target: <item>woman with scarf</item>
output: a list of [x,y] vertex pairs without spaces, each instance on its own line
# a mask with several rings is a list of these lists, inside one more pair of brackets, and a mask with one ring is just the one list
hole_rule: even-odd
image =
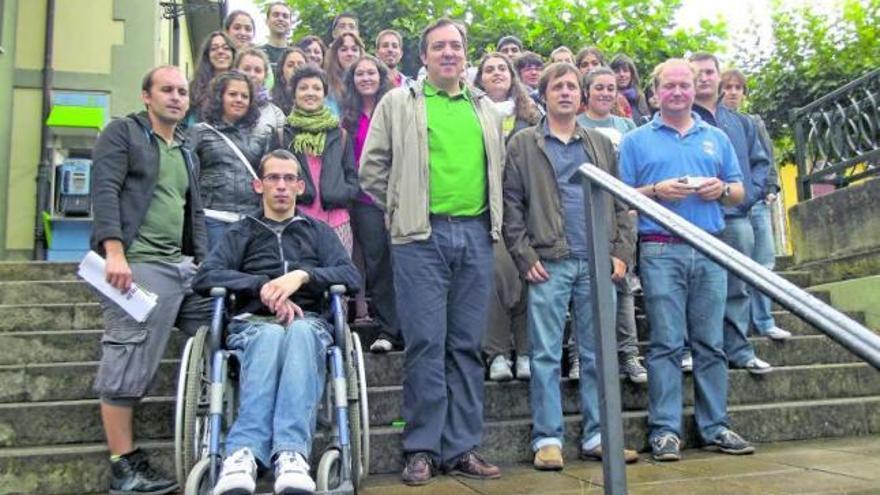
[[333,115],[325,103],[328,85],[324,72],[309,63],[295,72],[290,83],[294,105],[284,130],[283,143],[299,160],[305,189],[297,201],[298,211],[328,224],[337,234],[350,255],[353,247],[353,239],[348,208],[360,193],[351,136],[340,127],[338,118]]
[[[382,353],[402,346],[396,311],[396,298],[394,290],[390,252],[390,237],[385,225],[384,213],[366,193],[360,192],[350,211],[355,240],[355,261],[358,265],[358,253],[363,257],[362,269],[366,282],[365,286],[370,295],[373,308],[380,327],[378,337],[370,347],[371,352]],[[374,110],[383,96],[393,87],[388,68],[376,58],[370,55],[363,55],[345,73],[342,105],[342,126],[353,139],[355,163],[358,168],[361,154]],[[359,318],[366,315],[366,306],[358,308]]]
[[[495,289],[490,300],[488,324],[482,348],[488,359],[490,381],[506,381],[515,378],[525,380],[530,379],[529,345],[526,326],[527,289],[503,242],[497,242],[493,246],[495,262],[494,267]],[[506,55],[497,52],[485,55],[479,63],[474,83],[477,88],[485,91],[498,113],[503,116],[502,128],[507,140],[521,129],[538,124],[540,117],[538,110],[520,82],[512,63]],[[510,358],[515,351],[515,362]]]
[[254,98],[260,114],[257,124],[257,132],[274,134],[279,143],[282,137],[282,131],[286,121],[286,117],[283,111],[270,101],[270,93],[266,86],[266,79],[270,66],[268,58],[262,50],[255,48],[248,48],[239,52],[233,67],[249,76],[256,92]]
[[228,225],[260,205],[259,197],[252,189],[251,182],[258,173],[260,158],[268,151],[274,148],[276,141],[273,133],[259,131],[257,124],[260,113],[254,98],[255,90],[250,78],[244,74],[236,71],[222,73],[212,80],[210,87],[210,96],[203,109],[204,121],[193,126],[190,130],[190,144],[200,163],[199,182],[210,249],[219,243]]
[[640,80],[638,72],[633,60],[629,57],[620,53],[611,61],[610,68],[615,72],[618,92],[625,98],[631,109],[631,115],[627,115],[639,126],[652,116],[647,100],[640,86]]

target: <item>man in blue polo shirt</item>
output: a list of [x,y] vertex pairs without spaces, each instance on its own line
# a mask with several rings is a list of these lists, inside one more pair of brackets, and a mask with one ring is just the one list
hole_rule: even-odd
[[[643,215],[639,221],[641,275],[651,333],[647,362],[648,372],[650,440],[653,458],[659,461],[679,461],[682,412],[682,374],[679,359],[684,343],[685,329],[689,330],[694,359],[695,415],[700,436],[708,446],[730,454],[751,454],[755,449],[729,428],[727,413],[727,361],[723,349],[723,320],[726,295],[726,271],[702,254]],[[733,147],[723,132],[709,125],[692,112],[695,90],[696,71],[686,60],[670,58],[653,71],[654,89],[660,103],[660,111],[652,122],[626,135],[620,145],[620,173],[622,180],[707,232],[718,235],[725,228],[722,206],[734,206],[743,200],[742,176]]]

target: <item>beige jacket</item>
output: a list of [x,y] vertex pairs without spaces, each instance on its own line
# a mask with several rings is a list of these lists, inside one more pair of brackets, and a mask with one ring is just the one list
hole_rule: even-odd
[[[359,178],[361,187],[388,215],[390,236],[393,244],[401,244],[428,239],[431,234],[430,215],[428,145],[426,111],[422,81],[407,87],[396,88],[383,97],[373,114],[370,127],[360,160]],[[478,89],[470,88],[473,104],[482,128],[487,167],[488,201],[491,223],[491,234],[494,241],[500,239],[503,215],[502,196],[502,171],[504,156],[502,126],[501,119],[488,103],[488,97]]]

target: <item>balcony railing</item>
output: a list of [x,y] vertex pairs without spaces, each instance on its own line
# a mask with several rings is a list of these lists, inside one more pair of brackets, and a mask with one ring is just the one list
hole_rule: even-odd
[[791,117],[794,132],[798,170],[798,200],[810,199],[812,195],[812,186],[818,184],[828,184],[837,188],[844,187],[854,182],[880,173],[880,69],[877,69],[806,106],[792,110]]

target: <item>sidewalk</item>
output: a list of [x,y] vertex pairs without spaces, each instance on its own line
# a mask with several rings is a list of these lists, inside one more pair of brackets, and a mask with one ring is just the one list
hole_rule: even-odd
[[[628,466],[628,493],[632,495],[663,494],[688,495],[692,494],[711,495],[823,494],[827,493],[880,494],[880,436],[794,442],[781,442],[758,446],[755,455],[738,457],[697,450],[683,451],[683,461],[675,463],[654,463],[645,453],[638,464]],[[477,481],[442,476],[428,486],[414,488],[402,485],[396,475],[371,476],[367,481],[360,495],[433,495],[590,494],[603,494],[601,464],[571,459],[562,472],[537,472],[528,465],[503,466],[503,478],[496,481]]]

